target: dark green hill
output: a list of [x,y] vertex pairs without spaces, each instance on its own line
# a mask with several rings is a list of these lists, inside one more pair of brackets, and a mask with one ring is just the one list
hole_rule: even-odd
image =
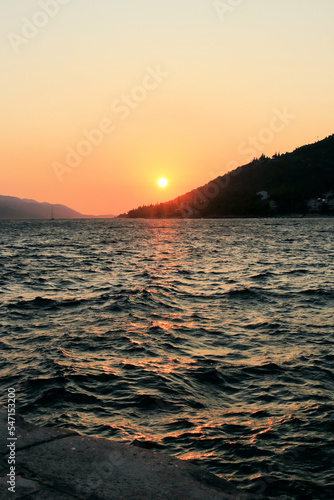
[[292,152],[270,158],[263,156],[221,177],[215,179],[209,183],[169,202],[156,205],[144,206],[128,212],[122,217],[139,218],[216,217],[243,217],[294,214],[321,213],[334,214],[334,134],[314,144],[301,147]]

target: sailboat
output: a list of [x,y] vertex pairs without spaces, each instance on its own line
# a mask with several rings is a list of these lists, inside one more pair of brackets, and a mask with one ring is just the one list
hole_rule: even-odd
[[51,220],[53,221],[54,220],[53,211],[53,206],[51,206]]

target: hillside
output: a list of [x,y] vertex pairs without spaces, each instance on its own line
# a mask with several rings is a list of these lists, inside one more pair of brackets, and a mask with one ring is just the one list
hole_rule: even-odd
[[[0,195],[0,219],[50,219],[52,214],[55,219],[67,219],[90,218],[97,218],[98,216],[91,216],[82,214],[64,205],[59,204],[41,203],[34,200],[26,199],[21,199],[16,197]],[[100,216],[102,218],[113,217],[111,214],[107,216]]]
[[122,215],[121,217],[136,218],[225,217],[242,217],[314,213],[334,215],[334,134],[325,139],[312,144],[301,147],[292,152],[281,155],[277,154],[270,158],[263,156],[237,169],[171,201],[157,205],[143,206]]

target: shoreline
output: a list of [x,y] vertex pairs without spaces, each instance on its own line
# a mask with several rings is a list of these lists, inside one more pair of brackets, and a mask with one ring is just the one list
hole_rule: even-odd
[[307,215],[299,214],[285,214],[281,215],[274,215],[258,216],[254,215],[250,216],[213,216],[199,216],[201,215],[190,217],[137,217],[117,216],[116,219],[138,220],[209,220],[232,219],[246,220],[253,219],[259,220],[270,219],[322,219],[330,219],[334,217],[334,214],[305,214]]
[[[18,415],[15,416],[15,437],[8,438],[7,425],[7,409],[0,405],[0,437],[1,449],[0,476],[1,499],[66,500],[76,499],[89,500],[210,500],[247,500],[256,497],[244,493],[226,481],[198,466],[171,456],[103,438],[83,436],[74,431],[53,427],[41,427],[31,424]],[[12,471],[16,492],[8,491],[7,476],[10,471],[9,457],[16,459]]]
[[213,216],[199,216],[201,215],[190,217],[140,217],[116,216],[108,218],[109,217],[97,217],[99,216],[80,218],[56,218],[52,219],[44,218],[0,218],[0,222],[5,221],[15,221],[19,222],[28,221],[50,221],[48,222],[60,221],[106,220],[218,220],[223,219],[231,220],[229,219],[247,220],[254,219],[258,220],[273,219],[330,219],[334,218],[334,214],[284,214],[280,215],[274,215],[258,216],[254,215],[250,216]]

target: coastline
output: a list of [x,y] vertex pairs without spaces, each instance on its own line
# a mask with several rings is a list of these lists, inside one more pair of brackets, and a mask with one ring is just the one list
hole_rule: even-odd
[[[15,421],[16,441],[7,438],[7,409],[0,405],[0,436],[1,450],[0,477],[1,498],[5,499],[66,500],[76,499],[89,500],[123,500],[132,498],[136,500],[246,500],[254,497],[240,491],[226,481],[189,462],[160,453],[103,438],[82,436],[76,432],[60,428],[34,426],[16,414]],[[10,455],[8,442],[13,445],[15,452],[15,492],[8,491],[7,476],[10,468],[8,461]]]
[[239,216],[241,215],[230,216],[226,215],[222,216],[214,216],[216,215],[204,216],[199,214],[189,217],[181,217],[183,216],[175,217],[130,217],[126,215],[120,215],[115,218],[118,219],[125,219],[134,220],[138,219],[145,220],[194,220],[202,219],[205,220],[216,219],[214,220],[221,219],[276,219],[329,219],[334,218],[334,214],[293,214],[271,215],[261,215]]

